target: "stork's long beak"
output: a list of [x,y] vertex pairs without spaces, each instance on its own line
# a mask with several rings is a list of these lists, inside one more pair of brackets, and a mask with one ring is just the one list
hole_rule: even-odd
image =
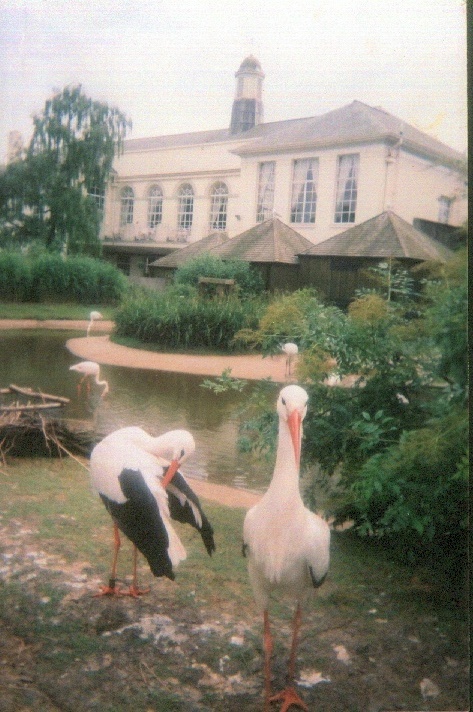
[[293,445],[296,463],[298,469],[300,465],[301,434],[301,427],[302,419],[300,413],[295,409],[288,418],[288,423],[292,441]]
[[177,471],[179,467],[179,462],[177,459],[173,459],[170,464],[161,482],[162,488],[166,488],[171,481]]

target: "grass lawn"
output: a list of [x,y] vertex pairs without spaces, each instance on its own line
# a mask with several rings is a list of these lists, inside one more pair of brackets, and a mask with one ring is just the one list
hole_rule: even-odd
[[113,307],[94,304],[88,305],[80,305],[76,303],[28,303],[0,302],[0,319],[29,319],[46,320],[55,319],[88,320],[89,314],[92,310],[100,311],[105,319],[113,319],[114,311]]
[[[176,525],[189,556],[178,568],[175,582],[153,578],[143,561],[139,571],[140,584],[152,591],[138,600],[93,598],[99,584],[107,581],[110,564],[112,530],[110,518],[97,495],[91,492],[86,466],[72,459],[11,459],[0,465],[0,627],[1,693],[5,710],[36,709],[46,712],[100,710],[104,712],[262,712],[262,665],[261,618],[254,605],[241,552],[241,532],[245,511],[202,502],[214,527],[217,550],[212,558],[207,556],[197,532],[187,527]],[[310,708],[322,712],[362,712],[391,709],[428,710],[466,710],[468,703],[468,634],[466,610],[451,603],[428,576],[390,561],[385,553],[348,533],[333,533],[331,573],[305,614],[297,668],[302,684],[300,692]],[[275,691],[283,685],[290,638],[291,608],[277,601],[271,612],[276,643],[273,665]],[[125,541],[119,561],[119,579],[127,578],[131,568],[131,547]]]

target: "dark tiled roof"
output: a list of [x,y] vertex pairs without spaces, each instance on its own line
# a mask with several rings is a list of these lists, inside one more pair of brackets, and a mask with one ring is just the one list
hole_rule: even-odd
[[180,266],[190,259],[195,257],[203,252],[209,252],[212,248],[225,243],[229,239],[226,233],[219,231],[211,234],[202,239],[192,243],[161,258],[150,264],[150,266],[172,268],[176,268]]
[[248,230],[232,238],[225,243],[213,249],[211,253],[225,259],[237,259],[250,262],[267,263],[282,263],[293,264],[297,263],[297,254],[307,251],[312,243],[290,227],[276,218],[272,218],[256,225]]
[[446,262],[452,255],[452,251],[414,227],[391,211],[386,211],[381,214],[311,247],[304,255],[385,258],[389,257],[428,261]]
[[404,146],[453,163],[465,160],[462,154],[378,107],[372,107],[359,101],[354,101],[350,104],[318,116],[266,123],[262,123],[244,133],[237,136],[231,134],[229,128],[143,138],[129,139],[124,142],[125,152],[183,147],[195,145],[236,141],[234,152],[238,154],[247,154],[265,151],[274,152],[307,146],[317,148],[375,141],[385,141],[396,142],[402,136]]

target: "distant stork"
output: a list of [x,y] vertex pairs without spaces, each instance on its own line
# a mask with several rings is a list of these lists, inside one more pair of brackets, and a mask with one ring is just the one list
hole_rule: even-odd
[[[106,436],[92,451],[90,460],[92,485],[98,492],[114,523],[114,548],[112,568],[108,586],[104,586],[98,595],[130,595],[135,597],[147,592],[138,589],[136,565],[138,549],[147,560],[154,577],[165,576],[174,581],[174,569],[186,556],[186,551],[171,523],[171,519],[189,524],[198,530],[209,555],[215,550],[213,529],[203,511],[198,499],[178,469],[195,450],[195,443],[191,434],[184,430],[174,430],[154,438],[139,427],[132,426],[119,429]],[[128,593],[122,594],[116,584],[116,573],[118,554],[121,543],[119,531],[123,532],[134,544],[133,581]]]
[[298,353],[298,348],[297,344],[290,342],[281,345],[281,350],[286,356],[285,376],[290,376],[292,372],[292,363],[295,357]]
[[100,367],[98,363],[91,361],[83,361],[69,367],[69,370],[75,371],[84,375],[77,385],[78,392],[80,395],[82,383],[86,381],[88,391],[90,391],[90,381],[93,379],[98,386],[104,386],[100,397],[104,397],[109,391],[109,383],[105,380],[100,380]]
[[[299,469],[303,419],[306,415],[308,396],[304,389],[296,385],[289,385],[282,389],[277,400],[277,412],[279,416],[279,433],[275,469],[269,488],[260,501],[248,511],[244,521],[243,536],[243,553],[248,556],[249,575],[256,603],[263,613],[264,625],[264,654],[265,694],[264,711],[269,712],[271,702],[282,701],[281,712],[285,712],[292,706],[308,711],[307,707],[296,691],[294,685],[296,656],[302,612],[302,605],[310,593],[322,584],[328,571],[329,559],[330,531],[326,521],[305,507],[299,491]],[[273,592],[287,596],[296,603],[291,651],[290,655],[286,688],[275,696],[271,696],[271,658],[273,647],[268,610],[270,597]]]
[[103,318],[103,315],[98,311],[91,311],[89,315],[89,321],[86,335],[88,336],[94,322],[94,321],[99,320]]

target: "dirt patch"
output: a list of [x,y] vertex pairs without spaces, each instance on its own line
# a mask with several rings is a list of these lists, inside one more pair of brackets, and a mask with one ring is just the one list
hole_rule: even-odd
[[[0,626],[0,712],[38,711],[53,712],[101,710],[117,712],[185,711],[190,712],[261,712],[263,683],[261,621],[254,608],[240,610],[237,599],[222,596],[218,586],[204,599],[197,583],[180,574],[176,583],[164,579],[148,581],[149,572],[142,566],[139,577],[152,586],[149,594],[141,598],[93,598],[100,582],[88,561],[68,564],[59,556],[33,544],[33,525],[14,519],[0,528],[4,544],[0,575],[6,585],[2,599],[3,621]],[[299,691],[311,710],[319,712],[380,712],[390,710],[466,710],[468,705],[468,664],[463,625],[451,631],[426,605],[424,615],[404,604],[380,579],[374,588],[371,579],[365,604],[360,608],[355,592],[362,584],[354,577],[352,592],[328,580],[305,615],[297,666]],[[278,608],[272,618],[276,642],[273,669],[275,691],[284,686],[290,635],[289,611]],[[430,594],[413,581],[403,592],[427,600]],[[11,587],[17,586],[16,596],[11,595]]]

